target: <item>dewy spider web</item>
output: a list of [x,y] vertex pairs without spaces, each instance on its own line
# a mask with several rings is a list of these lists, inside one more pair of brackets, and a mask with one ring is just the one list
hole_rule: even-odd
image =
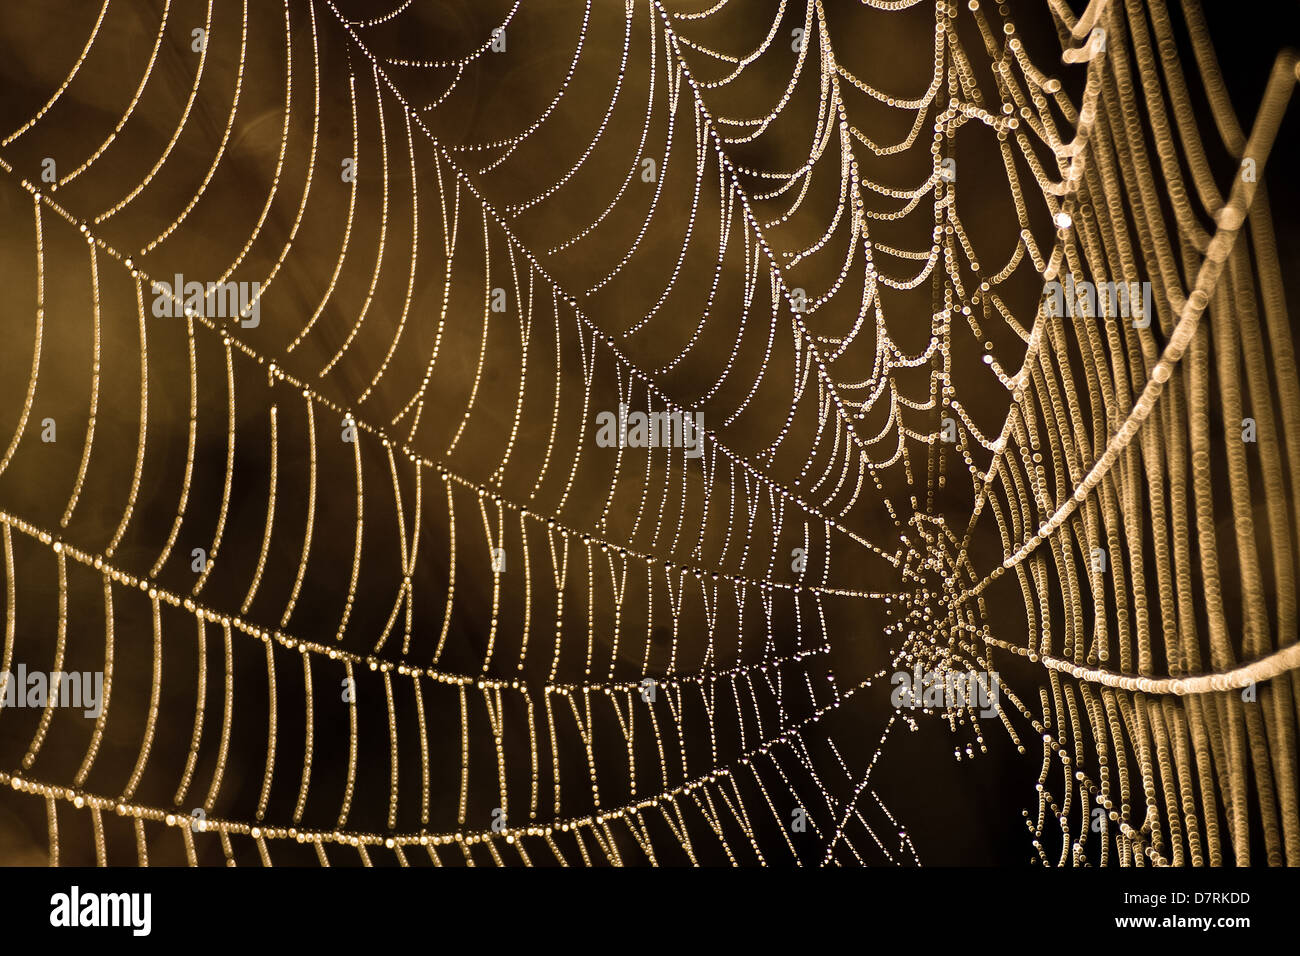
[[[1042,753],[1025,823],[1033,860],[1046,864],[1300,863],[1294,719],[1300,711],[1295,597],[1300,391],[1263,173],[1297,74],[1283,53],[1251,123],[1238,122],[1196,3],[1094,1],[1080,17],[1055,0],[1013,23],[1005,7],[909,2],[834,4],[499,3],[495,9],[426,3],[107,1],[5,15],[10,84],[0,155],[8,294],[0,403],[14,429],[0,462],[6,624],[1,671],[104,672],[99,715],[47,703],[0,711],[8,862],[46,861],[28,834],[46,828],[50,863],[920,863],[932,841],[873,777],[913,730],[945,725],[959,761],[1001,746]],[[956,704],[934,713],[890,706],[892,673],[913,670],[999,675],[997,715]],[[704,415],[701,447],[604,447],[596,422],[619,409]],[[1042,283],[1150,283],[1155,316],[1053,314]],[[253,287],[257,316],[212,317],[159,289],[175,277]]]

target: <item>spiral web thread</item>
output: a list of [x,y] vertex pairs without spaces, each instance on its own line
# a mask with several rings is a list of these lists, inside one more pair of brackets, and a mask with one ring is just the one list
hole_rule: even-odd
[[[928,88],[884,89],[853,61],[836,4],[510,4],[470,51],[430,60],[419,0],[377,14],[340,1],[263,4],[165,0],[149,9],[105,0],[100,8],[22,26],[65,75],[14,99],[25,112],[1,142],[9,360],[0,495],[6,601],[3,666],[105,672],[105,705],[96,719],[59,706],[0,710],[12,812],[43,803],[50,863],[922,863],[903,808],[887,806],[871,775],[917,721],[943,720],[969,759],[996,733],[1042,762],[1025,821],[1034,859],[1044,864],[1300,864],[1295,725],[1300,709],[1295,596],[1300,387],[1262,172],[1297,77],[1294,56],[1281,54],[1252,121],[1235,116],[1197,5],[1094,0],[1078,18],[1058,0],[1030,12],[1059,43],[1034,52],[1005,12],[977,3],[866,2],[857,27],[922,37]],[[886,707],[892,671],[1000,673],[997,716],[956,705],[934,714]],[[620,408],[704,414],[703,451],[597,445],[597,415]],[[1155,314],[1147,328],[1116,315],[1051,315],[1041,286],[1064,278],[1152,284]],[[261,321],[154,313],[154,282],[259,282]],[[957,209],[964,189],[1000,193],[1019,233],[982,259]],[[547,81],[493,87],[538,37],[554,37]],[[967,141],[981,140],[1008,188],[966,171]],[[467,109],[466,90],[511,91],[510,109]],[[852,680],[836,671],[837,646],[872,647]]]

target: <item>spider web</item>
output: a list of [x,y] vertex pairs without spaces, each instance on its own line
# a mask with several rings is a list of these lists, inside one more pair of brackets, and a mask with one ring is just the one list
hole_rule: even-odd
[[[1019,19],[991,4],[727,2],[452,5],[169,0],[150,6],[48,7],[11,22],[7,49],[25,69],[0,141],[8,307],[1,405],[14,430],[0,461],[0,508],[7,609],[2,671],[104,672],[104,706],[93,719],[58,705],[3,708],[6,813],[49,841],[12,852],[16,861],[115,864],[919,864],[927,842],[877,775],[913,734],[939,727],[961,763],[1008,744],[1026,775],[1025,842],[1042,865],[1300,863],[1294,718],[1300,713],[1295,595],[1300,389],[1263,171],[1297,75],[1294,56],[1281,54],[1249,128],[1236,118],[1198,7],[1094,1],[1080,17],[1055,0]],[[891,706],[892,674],[996,674],[1002,694],[991,714],[961,703],[924,711]],[[598,443],[599,416],[626,410],[703,418],[699,447]],[[1155,315],[1056,314],[1042,284],[1150,283]],[[243,315],[213,316],[158,286],[174,279],[257,284]]]

